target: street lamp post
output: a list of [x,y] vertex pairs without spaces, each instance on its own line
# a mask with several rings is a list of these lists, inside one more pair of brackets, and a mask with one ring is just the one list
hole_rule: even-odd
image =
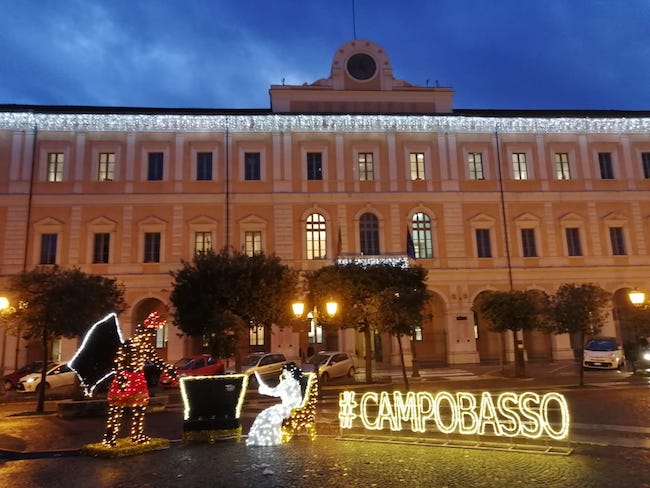
[[[7,297],[3,296],[0,296],[0,316],[2,319],[3,335],[1,356],[0,357],[0,378],[4,378],[5,370],[6,351],[7,333],[8,326],[7,319],[8,315],[12,312],[12,308],[9,301]],[[4,395],[5,391],[4,379],[3,383],[0,388],[0,394]]]
[[[312,310],[308,312],[306,317],[310,326],[314,328],[314,339],[317,343],[317,329],[320,317],[319,310],[315,305]],[[303,317],[305,310],[305,304],[302,302],[296,302],[292,304],[292,309],[295,317],[299,319]],[[338,308],[338,303],[332,300],[326,302],[325,309],[328,317],[332,317],[336,315]],[[317,361],[314,365],[315,372],[317,380],[320,384],[319,365]],[[314,351],[315,355],[318,351]],[[319,395],[321,389],[319,387]]]

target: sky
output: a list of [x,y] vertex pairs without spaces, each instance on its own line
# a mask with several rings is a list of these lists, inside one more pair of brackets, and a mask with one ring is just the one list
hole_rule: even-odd
[[0,104],[76,105],[169,108],[270,108],[269,89],[272,84],[304,85],[329,76],[333,55],[344,42],[367,39],[379,44],[389,56],[395,77],[417,85],[446,86],[455,90],[454,109],[650,110],[650,0],[0,0]]

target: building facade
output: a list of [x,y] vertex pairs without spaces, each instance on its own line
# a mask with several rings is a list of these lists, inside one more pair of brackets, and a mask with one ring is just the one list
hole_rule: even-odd
[[[300,86],[271,86],[271,109],[249,110],[189,109],[141,109],[0,105],[0,293],[10,275],[41,265],[75,266],[87,272],[115,277],[125,284],[129,308],[120,319],[126,334],[152,310],[169,313],[170,273],[200,250],[229,246],[251,253],[261,250],[300,270],[311,270],[344,259],[390,260],[412,258],[426,269],[433,298],[424,325],[415,340],[418,360],[435,365],[498,361],[503,347],[512,354],[511,341],[491,332],[471,310],[478,295],[487,290],[537,289],[552,293],[563,283],[595,283],[614,294],[612,313],[603,333],[625,339],[626,331],[615,311],[628,305],[626,293],[630,288],[650,289],[650,112],[455,110],[452,88],[416,86],[394,77],[389,58],[381,47],[369,41],[350,41],[339,48],[333,58],[330,77]],[[571,338],[533,332],[522,338],[530,361],[572,358]],[[299,333],[279,323],[271,332],[251,331],[251,346],[281,352],[296,360],[303,354]],[[344,349],[362,361],[363,339],[350,329],[323,334],[317,349]],[[171,325],[157,340],[162,353],[171,361],[191,352],[192,342]],[[6,370],[28,358],[30,350],[6,333],[3,346]],[[376,336],[372,347],[377,361],[398,364],[398,350],[392,338]],[[62,341],[53,354],[68,360],[77,343]]]

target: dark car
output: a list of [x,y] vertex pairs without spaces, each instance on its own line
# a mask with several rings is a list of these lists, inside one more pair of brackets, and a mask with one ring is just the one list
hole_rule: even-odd
[[[32,373],[42,372],[43,361],[36,361],[23,366],[17,370],[3,377],[5,391],[13,390],[17,388],[19,381],[22,377]],[[52,363],[48,363],[51,365]],[[49,364],[48,367],[49,370]]]

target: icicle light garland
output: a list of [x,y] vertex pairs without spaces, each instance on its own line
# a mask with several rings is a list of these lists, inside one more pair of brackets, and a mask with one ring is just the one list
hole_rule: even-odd
[[36,127],[41,131],[131,131],[146,132],[174,131],[257,132],[447,132],[470,133],[561,133],[599,134],[608,133],[631,133],[650,134],[650,117],[526,117],[522,116],[500,117],[417,115],[402,116],[397,115],[208,115],[144,114],[49,114],[33,112],[0,112],[0,130],[32,130]]

